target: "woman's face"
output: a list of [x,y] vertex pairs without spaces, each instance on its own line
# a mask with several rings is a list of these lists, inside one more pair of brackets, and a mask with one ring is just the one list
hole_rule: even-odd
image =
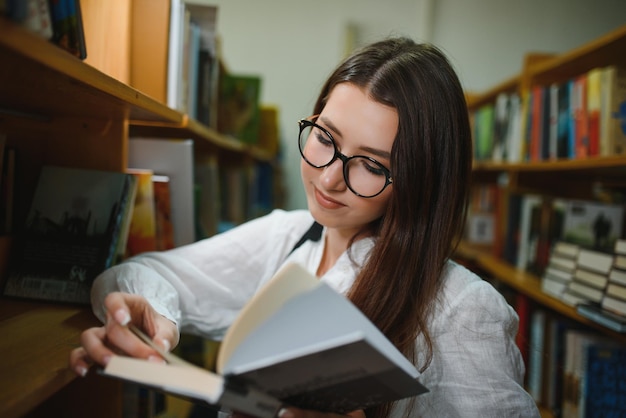
[[[393,172],[390,162],[391,149],[398,129],[398,115],[396,110],[371,99],[361,89],[350,83],[343,83],[334,87],[325,106],[316,123],[330,132],[340,152],[348,157],[355,155],[365,155],[373,158]],[[377,197],[365,198],[355,195],[346,185],[343,174],[343,162],[338,158],[329,166],[322,168],[314,168],[301,159],[301,172],[309,209],[316,221],[329,228],[343,229],[350,233],[355,232],[365,225],[379,218],[385,211],[390,197],[393,184],[389,185]]]

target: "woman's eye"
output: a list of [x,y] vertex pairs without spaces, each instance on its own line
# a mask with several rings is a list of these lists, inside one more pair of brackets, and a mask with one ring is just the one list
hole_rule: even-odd
[[383,170],[380,165],[374,163],[364,158],[362,158],[362,164],[365,169],[370,173],[377,176],[385,176],[385,172]]
[[315,130],[315,136],[318,141],[319,142],[324,145],[333,147],[332,146],[332,142],[328,136],[322,131],[318,129],[319,130]]

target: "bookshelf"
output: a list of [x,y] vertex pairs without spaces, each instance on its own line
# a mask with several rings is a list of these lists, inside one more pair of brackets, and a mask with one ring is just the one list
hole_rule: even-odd
[[[473,188],[488,185],[496,187],[498,196],[495,205],[494,241],[491,247],[479,246],[463,240],[456,250],[455,256],[457,260],[468,265],[486,278],[514,293],[524,295],[530,299],[533,305],[566,319],[583,328],[595,331],[620,344],[626,344],[626,334],[615,332],[579,315],[574,308],[543,292],[541,288],[541,278],[504,261],[503,254],[509,207],[509,195],[516,193],[531,193],[556,198],[598,200],[599,193],[623,193],[626,189],[626,154],[533,160],[524,159],[514,162],[486,160],[475,161],[473,167]],[[471,115],[485,105],[494,104],[501,93],[516,93],[523,99],[533,87],[560,83],[596,68],[615,64],[626,65],[626,26],[622,26],[584,45],[561,54],[527,54],[519,74],[498,84],[481,94],[467,93],[468,109]],[[540,404],[542,417],[554,417],[552,410]]]
[[[12,241],[18,236],[35,187],[40,167],[45,164],[118,171],[126,170],[130,136],[149,136],[155,138],[192,138],[199,154],[219,154],[226,165],[254,161],[273,162],[273,156],[255,146],[242,144],[235,139],[218,133],[126,83],[125,65],[115,66],[116,74],[110,75],[85,62],[5,19],[0,17],[0,116],[0,132],[6,134],[8,146],[16,149],[15,191],[13,233],[0,237],[0,280],[4,279],[11,256]],[[77,379],[67,366],[70,350],[78,345],[81,331],[98,323],[88,307],[22,301],[0,298],[0,328],[4,336],[0,344],[0,416],[7,417],[81,417],[85,416],[120,417],[122,413],[121,398],[121,384],[101,377],[94,373],[85,379]],[[86,16],[94,16],[89,7],[101,3],[86,1],[83,8]],[[97,56],[95,47],[90,53]]]

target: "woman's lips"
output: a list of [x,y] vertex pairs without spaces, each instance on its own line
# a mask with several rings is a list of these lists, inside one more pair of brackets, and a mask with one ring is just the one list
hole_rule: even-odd
[[316,188],[315,190],[315,194],[316,200],[317,201],[319,205],[327,209],[336,209],[344,206],[346,206],[341,203],[330,198],[322,193]]

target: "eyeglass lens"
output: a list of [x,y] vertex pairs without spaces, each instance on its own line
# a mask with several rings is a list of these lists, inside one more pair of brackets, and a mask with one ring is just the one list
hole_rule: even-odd
[[[344,177],[349,188],[355,193],[364,197],[371,197],[380,193],[385,187],[387,183],[387,177],[383,166],[375,161],[363,156],[356,156],[345,159],[340,157],[343,161],[344,167]],[[299,139],[299,145],[301,153],[305,160],[311,165],[318,168],[324,167],[330,164],[336,156],[336,147],[332,138],[323,130],[314,125],[303,125]]]

